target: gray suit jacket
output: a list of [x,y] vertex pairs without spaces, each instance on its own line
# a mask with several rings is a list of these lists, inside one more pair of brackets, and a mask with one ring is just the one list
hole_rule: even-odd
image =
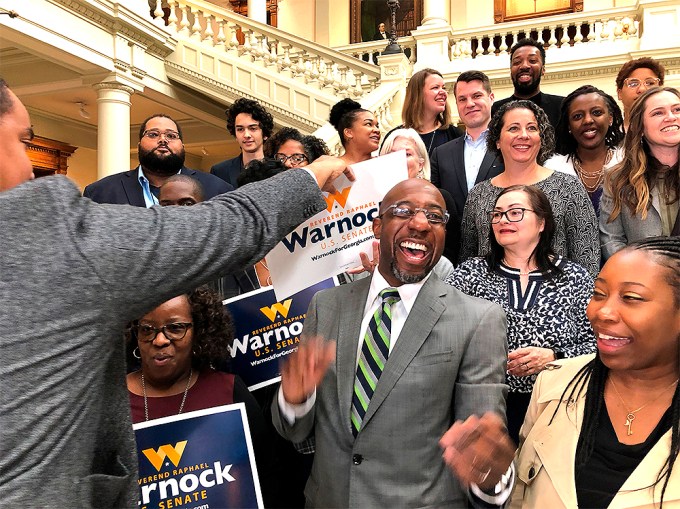
[[465,507],[467,497],[442,459],[438,441],[454,420],[489,411],[505,413],[506,324],[503,310],[494,304],[465,295],[431,276],[421,290],[387,363],[370,403],[358,436],[354,439],[350,426],[350,410],[357,359],[358,338],[370,281],[366,279],[318,293],[311,302],[305,323],[304,335],[337,339],[337,357],[318,389],[314,410],[291,425],[281,416],[276,398],[272,406],[274,424],[283,436],[297,443],[313,432],[316,440],[316,452],[312,472],[305,491],[309,507]]
[[638,214],[632,214],[629,208],[624,205],[616,219],[609,223],[608,219],[613,209],[613,202],[612,197],[605,186],[601,200],[599,218],[600,240],[602,255],[605,261],[616,252],[632,242],[655,236],[663,235],[658,192],[658,188],[653,188],[650,192],[652,205],[647,212],[647,217],[643,220]]
[[3,264],[0,274],[0,381],[0,499],[3,507],[52,507],[57,508],[138,507],[137,458],[130,418],[122,332],[125,323],[140,316],[162,302],[222,274],[247,267],[263,257],[289,230],[326,206],[315,182],[304,170],[292,170],[192,207],[157,207],[149,209],[124,205],[99,205],[82,196],[70,180],[61,176],[40,178],[0,193],[0,237],[3,243]]

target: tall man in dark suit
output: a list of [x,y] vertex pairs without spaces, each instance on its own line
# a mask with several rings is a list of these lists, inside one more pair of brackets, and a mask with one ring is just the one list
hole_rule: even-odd
[[202,183],[206,200],[234,189],[219,179],[207,173],[184,167],[185,153],[181,129],[178,123],[165,114],[155,114],[144,121],[140,127],[138,149],[139,166],[132,170],[108,176],[86,186],[83,195],[98,203],[126,204],[148,208],[157,204],[160,188],[171,176],[178,174],[188,175]]
[[466,128],[465,135],[437,147],[431,157],[431,180],[434,185],[449,191],[455,202],[457,217],[462,218],[464,205],[469,191],[475,184],[500,174],[504,169],[502,160],[492,151],[487,151],[487,134],[494,97],[488,76],[479,71],[466,71],[459,76],[454,86],[454,94],[459,116]]
[[240,174],[251,161],[264,159],[263,147],[264,143],[272,134],[274,127],[273,117],[264,107],[257,102],[246,98],[240,98],[230,107],[226,111],[226,126],[229,133],[236,138],[241,150],[240,156],[220,162],[211,168],[211,173],[227,182],[235,188],[239,187],[237,180]]
[[510,57],[511,61],[510,72],[515,91],[511,97],[495,102],[492,108],[492,116],[501,105],[513,100],[525,99],[533,102],[542,108],[548,117],[552,126],[556,128],[559,120],[561,103],[564,97],[540,92],[541,77],[545,74],[545,50],[541,42],[530,39],[521,39],[511,49]]
[[[444,463],[438,441],[454,421],[490,411],[504,416],[506,332],[504,314],[496,304],[466,296],[431,274],[443,250],[447,215],[442,195],[430,182],[411,178],[390,189],[381,204],[379,217],[373,221],[373,230],[380,243],[379,265],[371,277],[316,294],[310,304],[299,351],[291,355],[282,370],[282,386],[272,404],[273,422],[281,434],[294,442],[315,434],[316,451],[311,475],[305,491],[307,507],[465,507],[468,497]],[[513,478],[511,464],[514,448],[506,441],[496,455],[477,458],[475,483],[499,497],[491,497],[491,502],[503,503],[509,495]]]

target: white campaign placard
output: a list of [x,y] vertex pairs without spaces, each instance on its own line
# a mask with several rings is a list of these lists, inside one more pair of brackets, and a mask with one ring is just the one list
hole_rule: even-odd
[[408,177],[405,151],[399,151],[352,165],[357,180],[351,182],[343,175],[334,182],[337,192],[326,197],[327,209],[310,218],[283,239],[266,257],[276,297],[281,300],[318,282],[360,265],[359,252],[364,252],[372,256],[371,242],[373,238],[372,221],[378,214],[379,203],[391,188]]

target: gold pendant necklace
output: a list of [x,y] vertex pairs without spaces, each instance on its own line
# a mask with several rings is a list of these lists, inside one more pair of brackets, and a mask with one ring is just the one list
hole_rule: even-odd
[[627,428],[627,435],[630,436],[633,434],[632,427],[633,422],[636,416],[635,414],[643,409],[649,405],[655,402],[665,393],[672,387],[677,384],[680,379],[677,379],[667,387],[655,398],[651,401],[643,405],[635,410],[628,410],[628,406],[622,398],[614,381],[610,375],[609,379],[618,397],[627,413],[626,420],[624,424]]
[[[189,377],[186,386],[184,390],[183,395],[179,409],[178,415],[182,413],[186,400],[189,388],[190,388],[193,372],[193,368],[190,369]],[[143,371],[141,374],[141,380],[143,395],[144,403],[144,407],[145,421],[148,421],[149,419],[148,405],[147,396],[145,385],[145,381]]]

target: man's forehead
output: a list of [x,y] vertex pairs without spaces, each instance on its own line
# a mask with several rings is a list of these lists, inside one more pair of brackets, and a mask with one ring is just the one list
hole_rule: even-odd
[[411,202],[409,203],[420,204],[436,205],[445,208],[445,203],[439,190],[427,181],[420,179],[408,179],[391,189],[384,198],[383,203],[387,206],[398,203]]
[[154,117],[148,121],[146,125],[146,130],[152,129],[171,130],[177,131],[177,126],[175,122],[171,119],[166,117]]

